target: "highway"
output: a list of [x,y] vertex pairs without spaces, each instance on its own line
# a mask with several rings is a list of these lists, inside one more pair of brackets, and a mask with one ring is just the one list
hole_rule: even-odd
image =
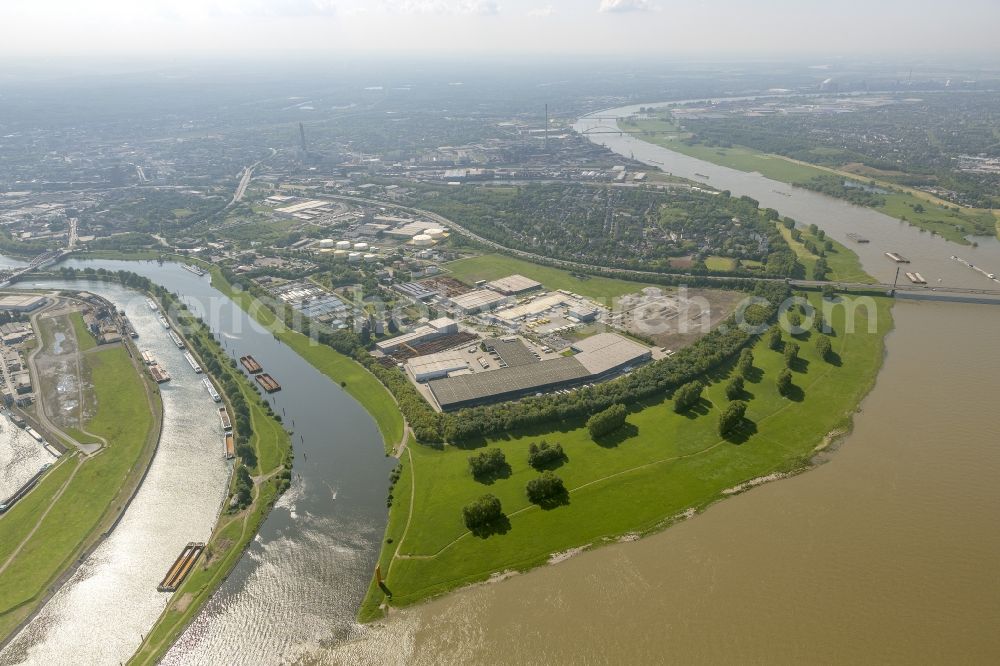
[[1000,290],[902,284],[837,282],[775,278],[679,274],[615,268],[547,257],[526,251],[508,247],[485,238],[438,214],[421,209],[372,199],[342,195],[325,195],[326,198],[398,210],[425,217],[453,230],[470,239],[491,249],[533,262],[579,272],[627,276],[639,280],[669,276],[688,276],[723,283],[735,281],[757,282],[762,281],[786,283],[793,287],[808,288],[821,288],[828,285],[839,291],[865,291],[902,292],[920,294],[932,299],[936,293],[953,297],[962,295],[1000,297]]

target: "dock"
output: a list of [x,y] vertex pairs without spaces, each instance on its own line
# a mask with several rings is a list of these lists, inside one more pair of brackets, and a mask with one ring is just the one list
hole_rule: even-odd
[[157,364],[157,360],[153,354],[150,350],[146,349],[141,352],[141,357],[143,361],[146,365],[151,366]]
[[183,342],[176,332],[172,330],[169,330],[168,333],[169,336],[175,345],[180,349],[184,349],[185,346]]
[[233,434],[230,432],[225,435],[224,440],[224,447],[225,457],[227,460],[235,458],[235,453],[234,438]]
[[173,592],[181,585],[193,568],[196,561],[205,548],[205,544],[201,542],[190,542],[184,548],[156,589],[161,592]]
[[267,393],[273,393],[281,390],[281,385],[269,374],[264,373],[256,375],[255,379]]
[[870,241],[866,238],[856,233],[847,233],[846,237],[856,243],[861,244],[869,243]]
[[193,355],[189,352],[185,350],[184,355],[185,358],[196,374],[202,374],[202,369]]
[[159,384],[171,381],[171,377],[167,371],[157,364],[154,364],[149,366],[150,373],[154,381]]
[[202,381],[206,389],[214,402],[221,402],[221,397],[208,377],[204,377]]
[[263,368],[254,358],[253,356],[248,355],[240,357],[240,361],[246,371],[252,374],[256,374],[261,372]]
[[906,272],[905,275],[912,283],[917,284],[927,284],[927,282],[920,273],[914,272]]
[[897,263],[903,263],[907,264],[910,263],[910,260],[897,253],[893,252],[885,252],[885,256],[886,256],[891,260]]
[[225,407],[221,407],[219,410],[220,419],[222,426],[225,431],[232,431],[232,425],[231,420]]

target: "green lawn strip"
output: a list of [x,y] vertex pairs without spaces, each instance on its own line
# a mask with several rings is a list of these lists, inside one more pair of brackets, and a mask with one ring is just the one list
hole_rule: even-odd
[[97,438],[76,428],[67,427],[63,427],[62,430],[71,437],[81,444],[92,444],[103,445],[103,442]]
[[705,264],[707,269],[713,271],[731,271],[736,269],[735,260],[728,257],[714,256],[710,256],[705,259]]
[[383,438],[385,448],[388,453],[402,438],[404,425],[402,416],[392,396],[380,381],[354,360],[325,345],[321,345],[304,335],[288,328],[268,309],[255,301],[252,295],[234,290],[218,270],[212,270],[212,285],[228,296],[262,325],[319,371],[338,383],[368,411],[375,421]]
[[83,352],[96,347],[96,341],[94,337],[87,328],[82,315],[80,312],[72,312],[70,316],[77,340],[78,350]]
[[[779,396],[773,382],[784,365],[782,354],[756,345],[756,366],[764,371],[759,383],[747,382],[747,390],[753,394],[747,415],[759,432],[746,432],[746,441],[738,445],[719,438],[716,431],[719,409],[727,403],[722,380],[708,387],[702,414],[675,414],[669,401],[648,405],[628,416],[633,433],[615,446],[599,446],[578,423],[547,432],[515,433],[488,443],[504,449],[512,474],[489,485],[474,481],[468,471],[469,451],[447,446],[443,451],[417,446],[412,450],[417,483],[412,522],[395,559],[387,583],[393,594],[392,605],[405,605],[507,569],[525,569],[545,562],[551,554],[624,535],[654,530],[688,509],[699,509],[723,497],[722,491],[771,472],[799,470],[829,432],[846,428],[859,401],[872,384],[882,359],[883,337],[891,325],[888,301],[879,298],[878,334],[867,334],[863,316],[856,321],[859,333],[834,337],[834,346],[842,356],[841,368],[817,358],[813,339],[800,340],[802,358],[809,362],[805,372],[795,372],[794,384],[805,391],[801,403]],[[569,504],[546,511],[528,503],[524,493],[525,482],[537,474],[527,466],[527,445],[542,438],[562,444],[569,460],[556,471],[571,492]],[[510,531],[483,539],[467,533],[461,519],[461,507],[487,491],[499,497],[510,522]],[[845,323],[841,307],[832,318],[839,331]]]
[[31,491],[12,508],[0,516],[0,567],[5,562],[13,551],[36,524],[38,516],[42,513],[79,463],[79,459],[74,456],[64,456],[42,477]]
[[801,242],[797,241],[792,238],[791,231],[779,222],[775,222],[778,226],[779,231],[786,242],[795,254],[797,259],[805,268],[805,277],[812,280],[814,267],[818,257],[810,252]]
[[[872,182],[870,178],[804,163],[740,146],[722,148],[700,144],[690,145],[684,141],[689,134],[672,135],[636,135],[641,139],[664,147],[679,153],[738,170],[759,173],[768,178],[790,184],[802,183],[818,176],[838,175],[861,182]],[[885,196],[885,204],[874,209],[885,214],[905,221],[919,228],[934,232],[951,241],[960,244],[970,244],[965,236],[971,234],[974,228],[973,219],[984,223],[991,212],[977,209],[967,209],[941,205],[940,201],[931,195],[889,183],[875,181],[878,186],[892,191]],[[652,126],[647,127],[645,120],[635,124],[642,129],[657,129]],[[915,210],[918,204],[923,207],[922,213]],[[996,231],[1000,237],[1000,228]]]
[[811,240],[820,248],[827,239],[832,243],[833,248],[825,251],[825,257],[830,270],[826,278],[828,280],[849,283],[875,283],[874,279],[865,272],[857,255],[851,249],[828,236],[822,241],[815,236],[809,233],[808,229],[802,229],[803,238]]
[[[387,576],[391,571],[394,556],[406,529],[409,518],[413,485],[412,467],[410,453],[419,448],[411,435],[407,445],[407,450],[401,458],[401,474],[392,491],[393,502],[383,540],[379,561],[383,576]],[[358,612],[359,621],[368,622],[381,617],[382,613],[379,607],[385,599],[385,595],[373,577],[365,598]]]
[[627,294],[635,293],[650,285],[642,283],[594,276],[577,277],[569,271],[537,264],[520,259],[498,254],[489,254],[450,262],[444,265],[454,278],[472,285],[478,280],[493,280],[513,274],[519,274],[542,283],[547,289],[554,290],[564,289],[573,293],[607,302],[614,298]]
[[154,420],[149,408],[142,382],[123,347],[115,346],[83,357],[83,362],[89,365],[97,403],[96,413],[87,425],[87,429],[107,439],[110,447],[85,462],[54,507],[4,574],[5,583],[0,594],[0,613],[35,600],[75,555],[80,546],[107,513],[126,499],[121,496],[126,481],[138,463]]

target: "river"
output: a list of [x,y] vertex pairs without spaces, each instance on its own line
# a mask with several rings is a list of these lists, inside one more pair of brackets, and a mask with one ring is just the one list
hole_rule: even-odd
[[[715,505],[693,519],[639,541],[601,548],[496,584],[471,587],[411,609],[399,611],[359,639],[311,655],[314,663],[484,664],[715,663],[996,663],[1000,658],[1000,578],[996,573],[1000,544],[995,518],[1000,514],[1000,423],[993,413],[1000,388],[1000,359],[995,343],[1000,306],[899,300],[894,308],[896,328],[888,337],[886,363],[851,432],[813,471],[754,489]],[[977,248],[955,245],[876,212],[750,174],[706,163],[626,136],[600,135],[595,140],[667,171],[754,198],[806,224],[815,223],[837,239],[852,231],[871,239],[870,245],[853,245],[868,272],[890,282],[897,268],[882,253],[898,251],[935,284],[989,289],[995,283],[950,258],[954,254],[1000,273],[1000,242],[982,237]],[[628,115],[637,106],[596,115]],[[584,118],[576,125],[579,132],[595,123]]]
[[[294,434],[295,458],[292,487],[278,502],[238,566],[164,659],[165,664],[255,664],[294,660],[298,654],[354,635],[357,628],[354,618],[371,576],[385,524],[388,475],[395,461],[384,456],[381,437],[373,421],[353,398],[250,319],[240,308],[202,279],[172,263],[71,260],[67,266],[132,270],[175,292],[220,335],[231,355],[253,354],[282,384],[283,390],[269,398]],[[90,289],[124,305],[139,330],[141,348],[162,337],[167,343],[153,347],[157,357],[167,358],[174,379],[164,392],[167,423],[180,419],[187,424],[176,438],[165,431],[161,447],[142,489],[120,525],[28,627],[0,655],[0,663],[118,663],[129,658],[162,609],[168,596],[155,592],[156,584],[186,541],[207,539],[225,491],[227,468],[221,457],[221,433],[212,401],[138,295],[107,284],[76,281],[67,286]],[[174,447],[209,452],[180,465],[169,454]],[[184,400],[167,402],[167,396],[180,393],[190,374],[196,386]]]

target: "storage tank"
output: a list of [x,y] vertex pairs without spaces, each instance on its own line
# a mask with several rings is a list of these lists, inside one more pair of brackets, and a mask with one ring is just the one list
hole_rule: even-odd
[[331,239],[321,239],[319,242],[319,248],[332,248],[334,245],[334,241]]
[[347,255],[348,257],[348,261],[352,262],[356,262],[361,260],[361,256],[362,256],[360,252],[351,252]]
[[374,254],[370,253],[367,253],[363,255],[363,260],[366,262],[370,262],[378,260],[378,256]]
[[346,259],[348,254],[347,250],[339,249],[333,251],[334,259]]
[[432,228],[426,230],[425,234],[429,236],[433,239],[439,239],[443,237],[445,233],[445,230],[441,228]]
[[345,240],[341,240],[336,243],[336,248],[339,250],[349,250],[351,247],[351,243]]
[[425,234],[417,234],[412,238],[414,246],[429,246],[434,244],[434,240],[429,235]]
[[369,247],[368,243],[364,242],[355,243],[353,247],[355,251],[363,252],[368,251]]

